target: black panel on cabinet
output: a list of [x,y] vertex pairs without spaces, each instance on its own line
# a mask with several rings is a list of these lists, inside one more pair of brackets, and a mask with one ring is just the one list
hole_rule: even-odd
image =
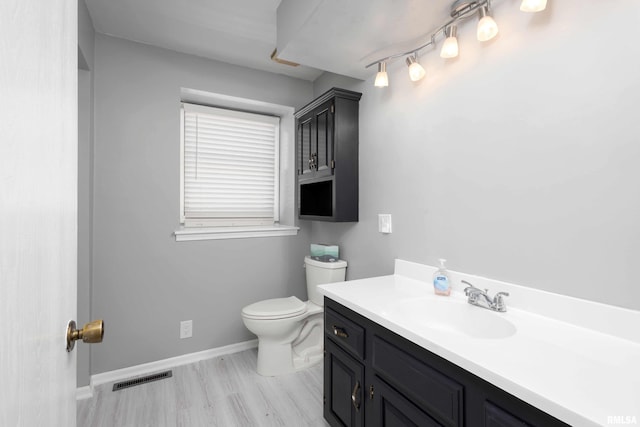
[[301,216],[331,217],[333,214],[333,180],[329,179],[324,181],[309,183],[304,183],[299,185],[299,212]]
[[486,400],[484,407],[484,427],[530,427],[530,425],[490,402]]
[[441,425],[419,408],[404,397],[381,379],[375,376],[372,382],[374,395],[372,404],[373,404],[375,412],[372,413],[371,422],[367,421],[367,425],[383,427],[409,426],[422,427],[440,427]]
[[330,308],[325,309],[325,332],[330,337],[339,345],[344,349],[350,352],[360,360],[364,360],[365,344],[365,332],[364,328],[343,316]]
[[356,427],[364,426],[363,390],[364,384],[364,365],[342,350],[334,343],[325,338],[324,375],[324,404],[323,415],[330,425]]
[[463,425],[464,387],[460,384],[434,369],[421,360],[376,335],[373,336],[372,365],[375,372],[414,402],[429,411],[432,415],[437,417],[444,425],[453,427]]

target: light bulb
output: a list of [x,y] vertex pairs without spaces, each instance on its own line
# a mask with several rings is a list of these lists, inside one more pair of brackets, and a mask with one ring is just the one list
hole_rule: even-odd
[[426,74],[425,70],[419,63],[415,62],[409,66],[409,71],[410,79],[413,81],[418,81],[422,79]]
[[443,44],[440,54],[441,58],[453,58],[458,56],[459,52],[457,37],[457,27],[454,25],[446,28],[445,31],[446,38]]
[[545,10],[547,2],[547,0],[523,0],[519,9],[524,12],[539,12]]
[[384,62],[380,62],[382,63],[378,63],[378,72],[375,79],[374,86],[377,87],[387,87],[388,85],[388,76],[386,70],[386,63]]
[[415,82],[421,80],[425,76],[426,72],[422,66],[417,62],[417,55],[413,55],[406,58],[406,62],[409,68],[409,75],[411,80]]
[[498,27],[496,23],[493,19],[488,13],[487,7],[484,6],[479,9],[480,17],[477,28],[477,39],[480,41],[487,41],[495,37],[498,33]]

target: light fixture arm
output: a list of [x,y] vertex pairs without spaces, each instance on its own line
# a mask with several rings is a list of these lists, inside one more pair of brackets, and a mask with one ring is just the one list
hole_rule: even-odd
[[366,69],[374,65],[394,59],[410,55],[416,54],[420,51],[431,45],[435,46],[437,36],[441,35],[445,36],[445,29],[451,25],[461,21],[472,16],[480,9],[485,6],[489,9],[491,0],[458,0],[453,3],[451,10],[451,19],[448,20],[436,29],[432,31],[427,42],[423,44],[405,52],[390,55],[376,60],[365,66]]

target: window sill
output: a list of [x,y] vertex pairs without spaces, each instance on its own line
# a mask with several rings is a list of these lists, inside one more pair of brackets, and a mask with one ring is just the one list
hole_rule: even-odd
[[194,228],[181,227],[174,232],[176,241],[186,241],[209,240],[248,238],[291,236],[297,235],[299,227],[280,225],[274,225],[272,226],[255,226],[233,227],[192,227]]

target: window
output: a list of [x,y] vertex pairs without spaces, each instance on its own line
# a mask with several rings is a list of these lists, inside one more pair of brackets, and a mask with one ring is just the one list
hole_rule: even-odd
[[266,226],[273,225],[279,221],[279,145],[280,121],[278,117],[192,104],[182,103],[181,182],[181,221],[185,227],[211,227]]

